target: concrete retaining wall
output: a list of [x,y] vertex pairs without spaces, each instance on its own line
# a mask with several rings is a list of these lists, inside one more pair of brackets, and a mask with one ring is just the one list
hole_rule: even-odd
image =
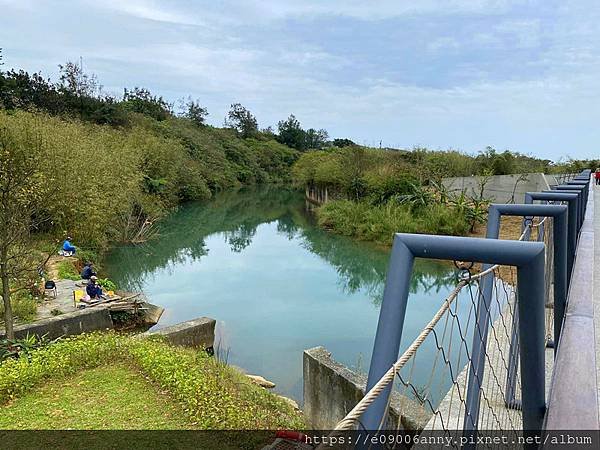
[[[67,313],[61,315],[40,320],[30,324],[20,325],[15,327],[15,338],[23,338],[28,335],[45,336],[49,339],[55,339],[62,336],[79,334],[87,332],[109,329],[113,329],[113,323],[109,311],[104,307],[99,306]],[[5,334],[2,331],[0,338],[4,338]]]
[[202,317],[156,330],[144,333],[140,336],[150,336],[155,335],[162,336],[172,345],[191,347],[197,347],[212,348],[214,344],[215,334],[215,328],[216,322],[214,318]]
[[[550,185],[558,184],[557,179],[552,175],[547,175],[540,173],[531,173],[527,174],[499,175],[489,177],[484,190],[484,197],[498,203],[522,203],[526,192],[536,192],[549,189]],[[451,192],[459,192],[464,190],[467,195],[479,196],[480,184],[483,178],[475,176],[473,177],[456,177],[443,179],[442,184]]]
[[[304,402],[304,415],[310,427],[317,429],[332,429],[358,402],[364,395],[367,381],[365,376],[356,373],[331,358],[331,354],[324,347],[316,347],[304,351],[303,360]],[[393,391],[388,418],[387,429],[397,429],[400,419],[400,429],[419,431],[423,429],[431,416],[420,404]]]

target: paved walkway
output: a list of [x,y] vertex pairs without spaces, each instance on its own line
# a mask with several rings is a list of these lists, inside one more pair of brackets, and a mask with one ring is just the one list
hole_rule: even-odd
[[77,289],[80,290],[85,290],[85,287],[81,281],[63,280],[56,280],[57,291],[57,295],[55,299],[50,291],[46,291],[46,299],[37,307],[37,316],[36,320],[42,319],[64,313],[71,312],[76,310],[73,300],[73,291]]
[[600,186],[594,186],[590,193],[593,197],[594,213],[594,269],[593,289],[594,317],[595,338],[596,356],[596,374],[598,388],[598,393],[599,405],[600,403],[600,383],[598,383],[600,379],[600,275],[597,275],[600,267]]

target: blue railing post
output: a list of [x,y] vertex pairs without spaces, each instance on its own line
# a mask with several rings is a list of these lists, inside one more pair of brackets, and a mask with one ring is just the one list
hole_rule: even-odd
[[561,186],[553,186],[551,192],[566,193],[575,193],[578,195],[577,208],[578,213],[577,230],[577,236],[579,235],[579,231],[583,223],[585,213],[585,209],[584,192],[582,188],[578,186],[559,185]]
[[[387,371],[397,359],[402,334],[414,259],[413,255],[402,242],[397,234],[394,239],[386,281],[374,346],[368,378],[367,391],[373,387],[376,383]],[[384,415],[391,386],[389,386],[370,407],[364,414],[362,421],[367,430],[377,430]]]
[[527,192],[525,195],[525,204],[532,204],[534,200],[558,202],[556,201],[566,202],[568,207],[567,230],[568,228],[567,257],[567,291],[570,283],[576,251],[577,239],[577,205],[578,195],[575,193],[568,193],[552,191],[547,191],[543,192]]
[[519,326],[521,373],[521,383],[523,430],[527,433],[535,433],[542,428],[545,411],[545,371],[544,352],[545,344],[544,297],[543,293],[544,279],[544,252],[542,251],[528,264],[520,267],[517,273],[517,281],[519,288],[519,301],[517,301],[519,318]]
[[[540,242],[503,241],[492,239],[406,234],[396,234],[386,284],[386,292],[379,319],[367,385],[369,390],[393,364],[397,359],[404,316],[406,309],[412,265],[415,257],[435,259],[466,261],[516,266],[518,281],[523,284],[522,290],[523,296],[519,304],[521,319],[519,330],[522,338],[521,353],[521,369],[523,409],[523,425],[525,430],[541,430],[545,405],[544,348],[544,267],[545,245]],[[391,389],[386,389],[375,403],[371,405],[363,416],[362,424],[369,430],[378,430],[385,419],[385,408]]]
[[[515,205],[493,204],[489,208],[486,238],[498,239],[502,215],[541,217],[552,217],[554,221],[553,245],[555,250],[553,255],[554,271],[553,275],[554,291],[553,302],[555,313],[553,327],[553,343],[558,342],[567,295],[567,217],[568,207],[563,205],[547,205],[519,204]],[[518,344],[518,314],[515,310],[513,319],[506,380],[505,402],[508,407],[516,408],[521,405],[516,398],[516,382],[518,362],[517,352]],[[469,394],[471,390],[471,385],[477,386],[475,378],[470,373],[469,382],[469,389],[467,393],[467,411],[469,406]],[[491,297],[492,293],[491,288],[487,288],[484,292],[484,296]],[[474,341],[473,351],[474,359],[477,355]],[[478,304],[478,310],[487,305]],[[554,344],[554,352],[556,353],[558,347]],[[465,411],[465,423],[467,415]]]
[[[553,301],[555,312],[553,328],[553,342],[558,342],[567,294],[567,217],[568,207],[564,205],[545,205],[523,204],[510,205],[504,204],[491,204],[489,210],[486,238],[498,240],[501,220],[502,215],[530,217],[552,217],[554,221],[553,245],[555,250],[553,255],[554,271],[553,277],[554,287]],[[516,378],[518,362],[517,354],[518,342],[518,314],[515,309],[513,322],[509,355],[505,399],[506,406],[516,407],[520,405],[516,400]],[[469,389],[467,393],[467,404],[465,414],[465,424],[470,403],[471,386],[477,386],[476,378],[470,373],[469,382]],[[484,297],[492,298],[492,286],[483,286]],[[484,308],[487,312],[490,306],[486,303],[481,305],[481,299],[477,311]],[[473,346],[473,357],[476,357],[479,350],[474,341]],[[489,317],[485,317],[486,322],[489,322]]]
[[[480,390],[483,378],[485,363],[485,352],[487,345],[488,331],[490,319],[489,314],[493,290],[495,274],[491,273],[485,277],[481,281],[476,313],[476,318],[471,350],[471,363],[467,386],[465,410],[463,422],[463,428],[465,432],[472,434],[477,431],[479,414],[480,396]],[[498,210],[489,209],[486,237],[490,235],[498,235],[500,224]],[[488,263],[482,266],[482,271],[488,270],[493,264]]]

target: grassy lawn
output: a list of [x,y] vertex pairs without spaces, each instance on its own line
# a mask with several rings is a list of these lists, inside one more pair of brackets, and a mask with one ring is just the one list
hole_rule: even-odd
[[165,392],[161,392],[157,387],[143,378],[140,373],[122,363],[117,363],[79,372],[71,378],[48,381],[42,386],[14,400],[0,409],[0,429],[194,429],[193,425],[185,414],[181,406]]
[[[2,448],[31,448],[29,441],[13,433],[10,445],[5,442],[11,435],[1,431],[14,429],[87,430],[70,437],[78,441],[67,443],[64,435],[36,434],[42,441],[34,448],[106,448],[107,435],[102,430],[140,430],[119,435],[115,448],[200,448],[225,450],[261,448],[273,439],[275,429],[305,429],[302,415],[280,398],[253,383],[240,372],[207,355],[205,351],[173,347],[161,339],[142,339],[110,332],[72,336],[30,351],[18,358],[8,358],[0,363],[0,442],[6,444]],[[149,433],[144,430],[163,430],[156,433]],[[249,432],[243,430],[264,430],[259,432]]]

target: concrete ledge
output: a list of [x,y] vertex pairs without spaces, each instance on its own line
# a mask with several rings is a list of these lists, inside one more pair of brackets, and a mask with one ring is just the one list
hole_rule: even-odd
[[216,322],[214,318],[202,317],[157,330],[143,333],[139,336],[162,336],[172,345],[191,347],[197,347],[212,348],[214,344],[215,334],[215,328]]
[[[96,307],[75,311],[44,319],[28,324],[20,325],[15,327],[15,338],[22,338],[33,335],[40,337],[44,335],[49,339],[55,339],[62,336],[73,335],[100,330],[113,329],[113,323],[109,311],[105,307],[100,306]],[[2,331],[0,338],[5,338],[5,333]]]
[[[304,351],[303,362],[304,402],[304,415],[311,427],[315,429],[332,429],[358,403],[365,393],[367,380],[365,376],[356,373],[331,358],[331,354],[324,347],[316,347]],[[392,392],[388,417],[387,429],[402,429],[410,431],[419,431],[424,428],[431,416],[419,403],[396,392]]]

